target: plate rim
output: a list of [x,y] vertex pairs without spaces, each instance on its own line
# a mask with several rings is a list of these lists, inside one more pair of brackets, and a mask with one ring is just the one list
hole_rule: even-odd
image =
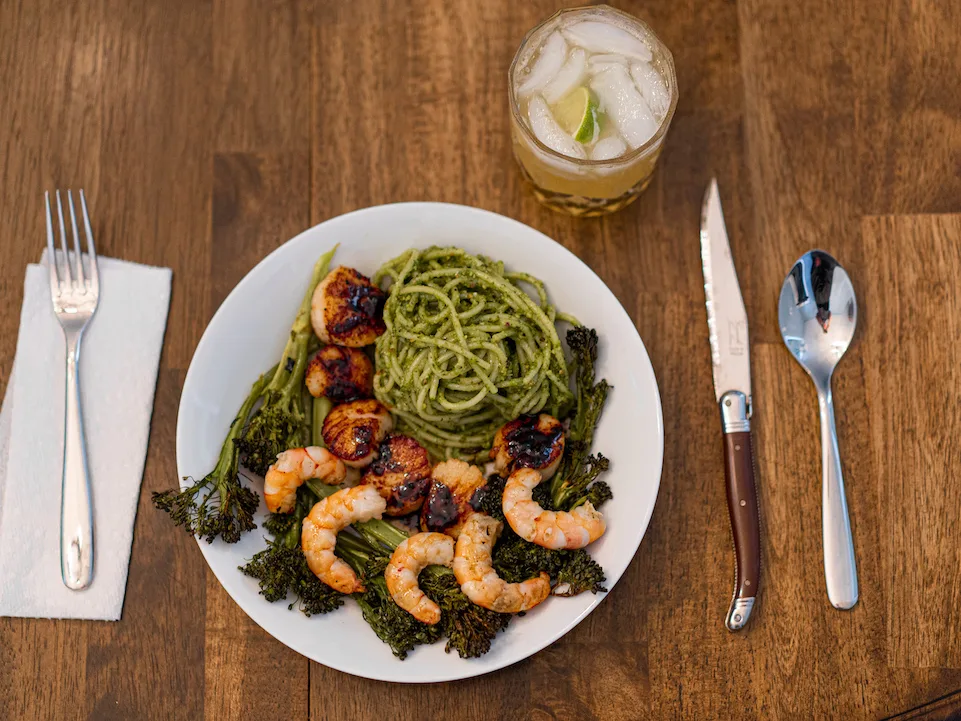
[[[362,678],[393,683],[414,684],[446,682],[478,677],[513,665],[527,659],[546,648],[570,632],[598,607],[612,592],[634,560],[649,527],[660,492],[664,458],[664,432],[663,409],[657,377],[650,356],[633,320],[619,299],[605,282],[587,263],[565,246],[541,231],[513,218],[486,209],[460,204],[431,201],[404,201],[368,206],[330,217],[303,230],[277,246],[250,268],[223,299],[208,321],[193,353],[185,375],[178,406],[175,440],[178,481],[185,488],[181,457],[181,435],[184,431],[185,400],[193,377],[197,372],[197,357],[211,342],[211,328],[233,298],[240,293],[258,269],[289,245],[298,243],[324,225],[343,222],[356,215],[384,213],[399,207],[428,211],[433,209],[486,216],[499,222],[517,226],[525,232],[532,233],[554,246],[554,250],[579,265],[605,288],[613,299],[620,313],[632,328],[644,355],[632,361],[646,366],[653,382],[655,421],[657,432],[657,468],[653,502],[638,526],[637,540],[626,563],[612,582],[609,578],[607,593],[595,595],[590,605],[568,621],[554,635],[548,634],[515,657],[510,657],[490,667],[472,669],[459,663],[449,664],[446,668],[463,670],[435,674],[432,678],[396,679],[357,667],[351,669],[330,665],[313,657],[299,641],[289,642],[274,635],[257,612],[250,611],[235,597],[233,580],[226,582],[217,574],[207,554],[211,547],[202,537],[194,537],[209,569],[234,603],[265,632],[280,643],[312,661],[341,672]],[[458,662],[471,660],[456,658]]]

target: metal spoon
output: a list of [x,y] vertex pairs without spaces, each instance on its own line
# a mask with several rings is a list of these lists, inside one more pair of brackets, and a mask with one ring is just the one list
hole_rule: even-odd
[[826,585],[830,603],[838,609],[851,609],[858,601],[858,585],[853,543],[841,469],[831,387],[833,371],[851,342],[856,327],[857,306],[854,290],[848,275],[832,256],[822,250],[812,250],[798,259],[785,279],[780,295],[778,312],[781,334],[788,349],[814,381],[818,396],[820,413],[823,473],[822,478],[822,530]]

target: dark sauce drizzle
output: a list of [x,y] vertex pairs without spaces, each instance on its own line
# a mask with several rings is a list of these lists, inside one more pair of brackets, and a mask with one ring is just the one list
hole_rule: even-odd
[[390,437],[380,445],[377,459],[370,465],[369,472],[377,476],[382,476],[388,472],[397,472],[403,470],[402,465],[394,459],[390,440]]
[[442,531],[456,523],[459,516],[459,509],[449,488],[442,483],[434,482],[431,487],[423,510],[422,517],[425,526],[431,531]]
[[342,321],[333,325],[331,331],[336,334],[344,334],[363,324],[373,321],[382,323],[383,307],[387,296],[379,287],[353,282],[348,284],[347,302],[351,310]]
[[342,403],[360,399],[365,396],[362,388],[350,380],[350,360],[342,355],[333,358],[322,358],[321,363],[327,373],[330,380],[327,386],[326,393],[327,397],[335,403]]
[[388,509],[401,509],[406,508],[420,500],[428,494],[431,486],[431,479],[427,476],[396,487],[392,489],[391,494],[387,502]]
[[356,444],[356,457],[359,458],[366,456],[371,452],[371,442],[373,438],[372,430],[368,427],[360,425],[354,428],[353,439]]
[[559,424],[550,432],[545,433],[537,428],[538,416],[525,414],[519,417],[520,422],[518,426],[505,434],[505,439],[507,443],[508,453],[513,460],[512,466],[516,468],[543,468],[551,462],[555,449],[555,445],[563,433],[563,429]]
[[478,488],[473,493],[469,502],[470,507],[475,511],[478,512],[482,511],[484,507],[484,502],[490,494],[487,484]]

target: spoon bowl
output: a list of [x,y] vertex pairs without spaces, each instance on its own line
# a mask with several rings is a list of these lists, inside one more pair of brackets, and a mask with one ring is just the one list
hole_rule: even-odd
[[848,348],[854,335],[857,316],[857,303],[850,277],[832,256],[823,251],[815,250],[807,253],[795,262],[782,287],[778,309],[781,334],[788,349],[812,378],[816,385],[829,385],[835,367]]
[[847,273],[832,256],[820,249],[805,254],[794,263],[783,284],[779,301],[778,315],[782,337],[788,349],[813,380],[818,395],[821,426],[822,454],[822,530],[826,586],[830,602],[837,608],[850,609],[858,602],[858,586],[853,541],[844,489],[835,424],[831,380],[837,364],[848,348],[854,335],[857,316],[857,303],[852,283]]

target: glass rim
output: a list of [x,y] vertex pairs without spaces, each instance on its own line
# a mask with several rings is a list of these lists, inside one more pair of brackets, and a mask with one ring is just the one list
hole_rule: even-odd
[[[605,4],[600,4],[561,9],[536,25],[527,32],[518,47],[508,71],[508,89],[512,116],[516,124],[520,126],[526,138],[541,152],[579,167],[592,168],[607,167],[630,163],[647,154],[662,141],[673,118],[679,97],[675,65],[671,51],[646,22],[630,14]],[[593,10],[609,11],[643,27],[653,38],[663,51],[670,74],[673,90],[669,107],[653,136],[641,146],[619,157],[603,160],[599,160],[572,158],[549,147],[539,140],[522,118],[514,84],[514,72],[521,54],[534,34],[539,31],[562,15]]]

